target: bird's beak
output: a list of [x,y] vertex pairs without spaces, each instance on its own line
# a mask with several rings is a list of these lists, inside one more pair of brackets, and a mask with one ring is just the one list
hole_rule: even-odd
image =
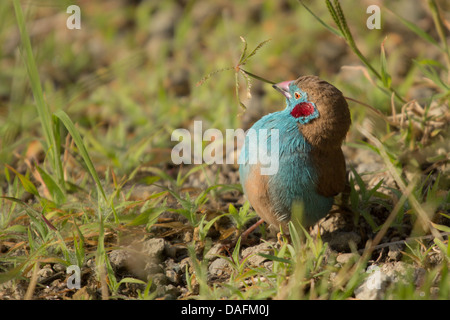
[[290,80],[288,81],[284,81],[273,85],[273,88],[280,92],[281,93],[288,99],[292,98],[291,97],[291,95],[289,91],[289,86],[292,81]]

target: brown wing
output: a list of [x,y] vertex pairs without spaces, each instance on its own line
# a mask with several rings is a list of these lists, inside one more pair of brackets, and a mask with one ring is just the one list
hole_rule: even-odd
[[327,197],[331,197],[336,195],[343,191],[345,187],[346,171],[345,159],[340,146],[339,148],[327,149],[328,150],[313,149],[312,154],[314,163],[318,172],[317,191],[320,194]]

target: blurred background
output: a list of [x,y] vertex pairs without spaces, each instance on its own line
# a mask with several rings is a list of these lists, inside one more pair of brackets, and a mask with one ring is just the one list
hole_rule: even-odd
[[[245,79],[241,77],[241,98],[248,107],[247,113],[240,108],[235,97],[235,78],[232,70],[216,74],[201,86],[195,84],[206,75],[218,69],[235,66],[243,46],[239,36],[245,37],[251,50],[264,40],[271,39],[245,66],[246,70],[275,82],[296,78],[301,75],[315,74],[334,84],[347,96],[369,104],[383,112],[391,111],[390,96],[377,89],[365,76],[361,62],[342,39],[328,31],[298,2],[293,0],[271,1],[256,0],[236,1],[171,1],[76,1],[81,10],[81,30],[68,30],[66,22],[70,15],[65,9],[74,2],[44,0],[40,1],[22,1],[27,23],[46,99],[52,111],[64,109],[84,134],[96,163],[114,167],[124,174],[141,162],[166,163],[170,152],[170,133],[176,128],[189,127],[194,119],[203,119],[204,127],[225,128],[247,127],[265,113],[283,108],[285,104],[269,84],[252,79],[252,100],[245,100]],[[384,42],[392,83],[408,100],[416,99],[424,104],[436,92],[436,88],[424,79],[411,59],[433,59],[443,64],[439,49],[426,43],[403,24],[384,5],[438,39],[426,1],[344,1],[342,5],[350,28],[361,52],[378,67],[380,63],[380,45]],[[15,163],[25,152],[39,154],[38,145],[33,142],[41,136],[26,69],[21,59],[20,36],[11,4],[5,1],[0,4],[0,65],[0,163]],[[366,26],[368,5],[381,5],[381,29],[369,30]],[[311,10],[326,22],[334,24],[322,1],[305,1]],[[367,111],[362,105],[350,104],[354,121],[363,121]],[[449,2],[437,1],[448,22]]]

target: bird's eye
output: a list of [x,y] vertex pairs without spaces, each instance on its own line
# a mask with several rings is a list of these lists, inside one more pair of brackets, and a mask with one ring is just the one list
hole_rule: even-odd
[[295,92],[294,95],[295,98],[298,99],[302,96],[301,95],[299,92]]

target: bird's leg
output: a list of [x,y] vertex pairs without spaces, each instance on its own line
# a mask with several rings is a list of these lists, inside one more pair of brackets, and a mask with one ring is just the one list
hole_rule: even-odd
[[263,223],[264,221],[265,220],[261,219],[260,220],[247,229],[246,231],[242,233],[241,237],[242,241],[245,241],[249,234],[254,231],[257,227]]

